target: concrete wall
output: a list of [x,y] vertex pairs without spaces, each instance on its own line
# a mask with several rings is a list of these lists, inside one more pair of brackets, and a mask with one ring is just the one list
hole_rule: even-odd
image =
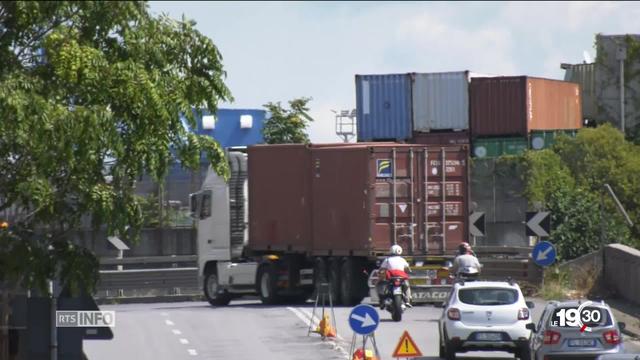
[[[603,250],[599,250],[563,263],[560,266],[561,271],[571,274],[572,286],[576,289],[580,289],[586,287],[591,287],[590,291],[597,291],[607,288],[603,280],[602,270],[604,261]],[[596,277],[595,281],[591,282],[590,277]]]
[[640,306],[640,250],[635,249],[621,244],[612,244],[605,247],[604,268],[604,283],[620,297],[621,297]]
[[470,187],[472,203],[470,205],[472,211],[485,212],[486,236],[476,238],[476,246],[530,246],[526,233],[524,222],[526,217],[527,201],[522,194],[524,190],[524,183],[521,179],[521,169],[512,163],[501,161],[493,158],[481,159],[475,158],[471,164]]

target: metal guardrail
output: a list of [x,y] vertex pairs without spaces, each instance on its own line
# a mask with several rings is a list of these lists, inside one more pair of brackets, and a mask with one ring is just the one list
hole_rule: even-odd
[[100,271],[100,280],[98,285],[98,289],[106,290],[131,289],[178,288],[198,287],[197,274],[198,268],[168,268],[166,269],[147,269],[125,270],[120,271],[114,270]]
[[195,262],[197,261],[197,255],[176,255],[172,256],[161,256],[139,257],[115,258],[100,258],[100,265],[115,265],[148,264],[172,263]]
[[[100,266],[111,267],[117,266],[118,270],[100,270],[100,279],[97,285],[97,298],[129,297],[145,297],[163,295],[179,295],[185,290],[192,293],[199,293],[198,268],[193,266],[197,261],[197,255],[180,255],[176,256],[135,257],[125,258],[100,258]],[[153,265],[157,268],[138,268]],[[127,266],[135,268],[122,269]],[[183,267],[176,267],[179,263]]]
[[489,257],[494,258],[500,257],[527,258],[530,256],[532,249],[531,247],[505,246],[477,246],[473,248],[475,252],[479,258]]
[[535,285],[540,284],[542,279],[542,269],[536,265],[529,259],[485,259],[480,260],[483,265],[482,274],[482,278],[501,280],[510,277],[517,281],[525,281]]

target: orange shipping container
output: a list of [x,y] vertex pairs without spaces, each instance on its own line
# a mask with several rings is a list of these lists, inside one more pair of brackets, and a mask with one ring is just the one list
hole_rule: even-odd
[[470,129],[473,137],[506,136],[527,136],[531,130],[561,130],[578,129],[582,127],[581,99],[579,84],[562,81],[521,76],[512,77],[472,78],[470,88]]

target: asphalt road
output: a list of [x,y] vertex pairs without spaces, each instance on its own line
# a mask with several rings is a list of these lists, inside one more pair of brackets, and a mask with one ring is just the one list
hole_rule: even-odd
[[[259,359],[346,359],[353,335],[348,324],[348,316],[351,308],[338,306],[334,309],[338,335],[337,339],[323,341],[318,334],[307,335],[309,319],[313,310],[313,304],[290,306],[264,306],[257,300],[237,300],[226,307],[214,308],[203,302],[115,305],[101,306],[101,310],[116,310],[116,326],[114,330],[114,339],[110,341],[84,341],[85,352],[90,360],[115,359],[123,360],[208,359],[252,360]],[[432,306],[418,306],[408,310],[400,323],[392,322],[388,312],[380,312],[381,322],[375,334],[376,343],[382,359],[389,359],[403,331],[408,331],[423,354],[422,360],[438,360],[438,339],[437,322],[442,310]],[[458,355],[461,359],[487,359],[514,358],[510,354],[498,352],[477,352]],[[640,344],[626,340],[627,352],[640,352]],[[532,312],[535,321],[543,308],[539,302]]]

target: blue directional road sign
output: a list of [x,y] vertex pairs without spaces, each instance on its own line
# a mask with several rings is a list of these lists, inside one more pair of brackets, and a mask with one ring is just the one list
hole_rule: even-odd
[[356,334],[365,335],[370,334],[375,331],[379,324],[379,315],[377,311],[374,307],[365,304],[361,304],[353,308],[349,316],[349,324],[351,328]]
[[532,251],[532,257],[535,263],[539,265],[544,267],[552,265],[556,259],[556,251],[554,247],[550,242],[546,241],[542,241],[535,245]]

